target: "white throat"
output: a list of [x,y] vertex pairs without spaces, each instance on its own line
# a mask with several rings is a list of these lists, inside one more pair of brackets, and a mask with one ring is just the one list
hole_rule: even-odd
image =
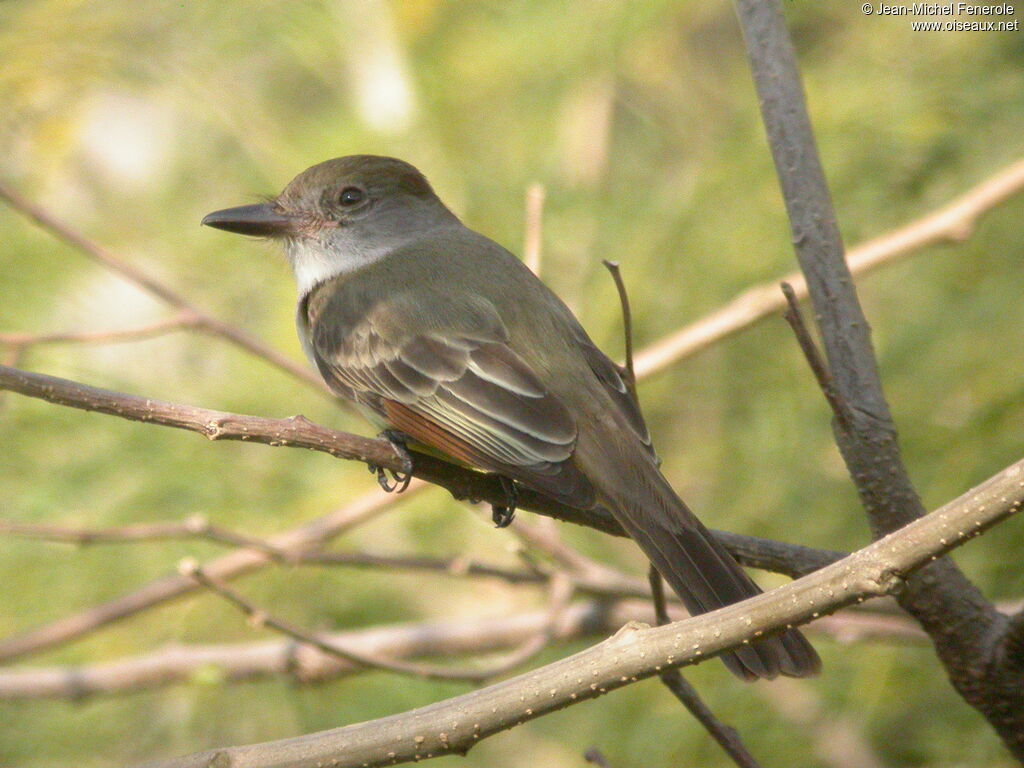
[[339,275],[350,273],[379,260],[395,247],[391,242],[385,247],[367,247],[351,243],[342,251],[333,250],[317,240],[304,238],[298,238],[287,243],[286,252],[292,267],[300,297],[307,295],[316,285]]

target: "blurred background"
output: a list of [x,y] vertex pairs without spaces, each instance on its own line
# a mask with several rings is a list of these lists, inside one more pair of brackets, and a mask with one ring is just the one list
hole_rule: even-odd
[[[386,153],[414,162],[467,224],[521,253],[525,189],[537,181],[546,188],[542,276],[573,307],[595,340],[613,357],[622,353],[620,305],[601,259],[619,260],[632,297],[636,342],[641,347],[724,303],[743,288],[794,268],[788,230],[732,6],[726,1],[583,0],[213,2],[9,0],[0,4],[0,177],[86,234],[297,360],[291,277],[276,247],[198,227],[204,213],[272,194],[312,163],[350,153]],[[791,0],[784,5],[798,47],[813,120],[844,236],[850,246],[927,213],[1024,155],[1024,36],[1020,33],[911,33],[909,18],[864,17],[857,2]],[[911,475],[931,509],[1024,455],[1024,246],[1020,238],[1024,196],[992,211],[964,244],[933,247],[859,281]],[[712,526],[838,550],[868,542],[866,522],[831,438],[828,412],[783,320],[774,317],[642,383],[640,395],[668,476],[694,509]],[[26,522],[110,526],[204,515],[222,525],[265,537],[323,514],[376,487],[365,467],[305,451],[205,442],[192,435],[59,408],[8,394],[0,414],[0,501],[3,517]],[[885,643],[844,644],[816,635],[826,672],[799,687],[746,686],[712,663],[686,673],[767,766],[1011,766],[994,733],[953,692],[927,646]],[[0,702],[0,765],[103,767],[231,744],[281,738],[406,710],[471,688],[371,673],[306,688],[281,679],[225,685],[213,670],[187,683],[147,692],[81,701]],[[280,418],[298,413],[336,428],[373,434],[365,423],[264,362],[208,336],[180,333],[121,345],[33,347],[21,366],[133,394]],[[731,765],[661,685],[651,680],[492,737],[456,764],[470,766],[581,766],[584,749],[597,745],[615,768]],[[341,569],[269,568],[237,584],[252,600],[310,628],[355,628],[420,618],[501,615],[543,604],[542,591],[490,581]],[[166,307],[0,205],[0,332],[134,328],[169,315]],[[85,548],[1,539],[0,636],[23,631],[112,598],[173,571],[179,558],[222,553],[210,543],[174,542]],[[486,515],[433,488],[340,540],[339,547],[517,562],[512,534],[492,529]],[[25,666],[92,663],[181,643],[241,642],[269,637],[211,594],[160,608],[24,662]],[[1020,557],[1024,520],[1017,519],[957,552],[956,560],[991,599],[1012,601],[1024,595]],[[640,574],[644,564],[631,543],[562,525],[563,537],[589,555]],[[857,747],[846,747],[824,727],[837,721]],[[551,648],[536,664],[585,646]]]

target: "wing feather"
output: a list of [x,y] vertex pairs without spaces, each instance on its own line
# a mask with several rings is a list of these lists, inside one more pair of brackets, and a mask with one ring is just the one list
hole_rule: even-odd
[[569,411],[559,399],[549,392],[524,360],[502,339],[478,331],[454,332],[427,331],[401,339],[398,343],[389,340],[366,318],[347,333],[318,336],[314,325],[313,351],[320,370],[339,392],[353,393],[356,400],[370,406],[398,428],[460,460],[513,477],[564,500],[582,504],[592,504],[593,489],[570,461],[577,441],[577,427]]

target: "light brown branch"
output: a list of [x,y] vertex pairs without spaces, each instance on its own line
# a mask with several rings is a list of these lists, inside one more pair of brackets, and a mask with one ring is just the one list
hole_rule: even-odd
[[[946,206],[896,229],[848,250],[846,256],[851,273],[859,276],[935,244],[949,242],[961,242],[970,236],[982,215],[1024,191],[1024,159],[1011,165],[974,187]],[[717,310],[642,349],[635,358],[636,375],[641,379],[659,372],[783,309],[786,302],[777,289],[779,282],[790,282],[798,299],[807,298],[807,284],[800,271],[751,287]]]
[[545,714],[600,695],[671,668],[697,662],[741,645],[774,629],[800,624],[858,601],[898,590],[909,573],[1013,514],[1024,505],[1024,459],[945,506],[822,570],[747,600],[685,621],[658,627],[628,624],[613,637],[580,653],[494,685],[415,710],[390,717],[275,742],[219,749],[151,764],[152,768],[187,768],[214,764],[239,768],[310,768],[328,762],[336,766],[380,766],[453,754],[464,754],[479,740]]
[[526,195],[523,258],[524,263],[534,274],[539,276],[541,271],[542,247],[542,231],[543,211],[545,199],[545,187],[539,183],[533,183],[527,188]]

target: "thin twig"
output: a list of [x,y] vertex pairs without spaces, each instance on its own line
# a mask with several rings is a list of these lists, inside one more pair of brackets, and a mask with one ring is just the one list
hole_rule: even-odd
[[[682,675],[678,669],[668,669],[658,675],[662,682],[740,768],[761,768],[746,747],[736,729],[721,722],[700,697],[697,691]],[[604,263],[612,275],[618,291],[623,319],[625,342],[625,364],[623,368],[630,393],[639,411],[640,407],[634,370],[632,340],[632,322],[628,294],[617,263],[605,260]],[[648,578],[658,626],[668,624],[669,620],[662,577],[652,562],[649,567]]]
[[539,276],[541,271],[542,249],[542,231],[543,211],[545,199],[545,187],[539,183],[533,183],[526,190],[523,260],[526,265],[534,274]]
[[[400,570],[428,571],[455,577],[476,577],[497,578],[512,584],[542,584],[550,582],[552,574],[535,568],[517,569],[473,561],[461,556],[447,558],[421,555],[385,554],[356,551],[340,551],[289,549],[279,549],[269,541],[211,524],[203,515],[194,515],[183,521],[146,523],[107,528],[95,528],[29,523],[0,519],[0,535],[83,546],[101,544],[125,544],[172,539],[199,539],[228,546],[259,551],[275,561],[294,566],[340,566]],[[597,594],[608,597],[640,597],[644,595],[636,580],[607,568],[602,568],[601,578],[588,578],[588,573],[573,577],[575,587],[585,594]]]
[[147,339],[173,332],[197,327],[201,321],[189,310],[182,310],[173,316],[133,328],[105,331],[89,331],[42,333],[20,333],[8,332],[0,333],[0,344],[22,349],[39,345],[64,344],[108,344]]
[[624,348],[624,364],[621,368],[627,386],[634,400],[638,403],[636,383],[637,379],[634,366],[632,318],[627,289],[622,278],[618,262],[603,260],[603,264],[609,271],[615,283],[620,302],[623,322]]
[[[325,550],[318,547],[319,542],[311,543],[310,548],[276,546],[272,540],[263,539],[211,524],[204,515],[193,515],[183,521],[143,523],[118,527],[98,528],[30,523],[0,519],[0,535],[85,546],[104,544],[129,544],[170,539],[199,539],[227,546],[257,551],[266,555],[268,560],[292,566],[357,567],[397,570],[428,571],[454,577],[498,578],[511,584],[544,584],[549,582],[554,571],[531,561],[524,570],[473,561],[461,556],[447,558],[434,556]],[[531,548],[543,553],[572,574],[573,587],[582,594],[607,598],[645,598],[650,595],[648,583],[584,556],[562,542],[541,526],[517,520],[511,529]],[[796,577],[813,571],[846,555],[719,532],[715,533],[749,565],[753,561],[742,554],[758,546],[769,547],[776,551],[772,561],[759,559],[757,567]],[[847,642],[867,636],[892,634],[885,626],[871,626],[862,621],[836,635]],[[814,553],[813,567],[800,567],[799,562],[808,553]],[[885,617],[903,617],[894,606]],[[679,602],[674,592],[666,597],[673,602]]]
[[[391,572],[402,570],[427,571],[458,578],[496,578],[511,584],[547,584],[556,572],[531,562],[527,568],[518,569],[478,562],[459,556],[449,558],[419,555],[323,550],[313,543],[311,548],[275,546],[272,542],[210,524],[203,515],[195,515],[184,521],[146,523],[110,528],[89,528],[0,520],[0,535],[85,546],[104,544],[128,544],[177,538],[206,540],[214,543],[266,553],[268,560],[292,566],[353,567],[377,568]],[[841,615],[824,619],[814,626],[845,644],[872,639],[917,641],[927,636],[893,604],[890,608],[885,601],[876,601],[871,607],[859,606]],[[647,581],[630,576],[582,556],[566,559],[562,550],[552,551],[546,533],[539,538],[534,529],[523,539],[529,546],[555,558],[562,566],[572,568],[571,579],[575,590],[584,595],[615,600],[650,597],[650,586]],[[1020,609],[1020,601],[998,605],[1000,610],[1010,613]],[[664,597],[676,605],[680,599],[673,593]],[[844,555],[837,552],[830,562]]]
[[[720,721],[701,698],[696,690],[683,676],[679,669],[668,669],[659,674],[660,680],[712,737],[739,768],[761,768],[759,764],[746,747],[736,729]],[[657,623],[660,626],[670,623],[666,602],[662,577],[652,563],[648,574]]]
[[211,524],[203,515],[194,515],[183,521],[146,523],[107,528],[94,528],[28,523],[0,519],[0,535],[84,545],[103,543],[133,543],[145,541],[198,538],[233,547],[252,549],[264,552],[275,559],[286,560],[296,555],[290,551],[274,549],[268,542]]
[[813,373],[823,394],[831,408],[840,427],[845,431],[849,429],[851,424],[848,408],[837,392],[830,373],[803,319],[795,293],[789,283],[783,282],[780,286],[788,305],[784,317],[791,327],[807,362]]
[[[482,673],[474,670],[468,671],[400,661],[366,653],[311,632],[281,618],[268,613],[219,580],[210,576],[193,560],[182,561],[179,571],[209,591],[223,598],[248,616],[253,626],[269,628],[296,641],[316,648],[325,653],[364,667],[427,679],[477,682],[505,671],[503,667],[497,671],[487,670]],[[551,637],[546,628],[537,637]],[[533,654],[533,638],[527,641]]]

